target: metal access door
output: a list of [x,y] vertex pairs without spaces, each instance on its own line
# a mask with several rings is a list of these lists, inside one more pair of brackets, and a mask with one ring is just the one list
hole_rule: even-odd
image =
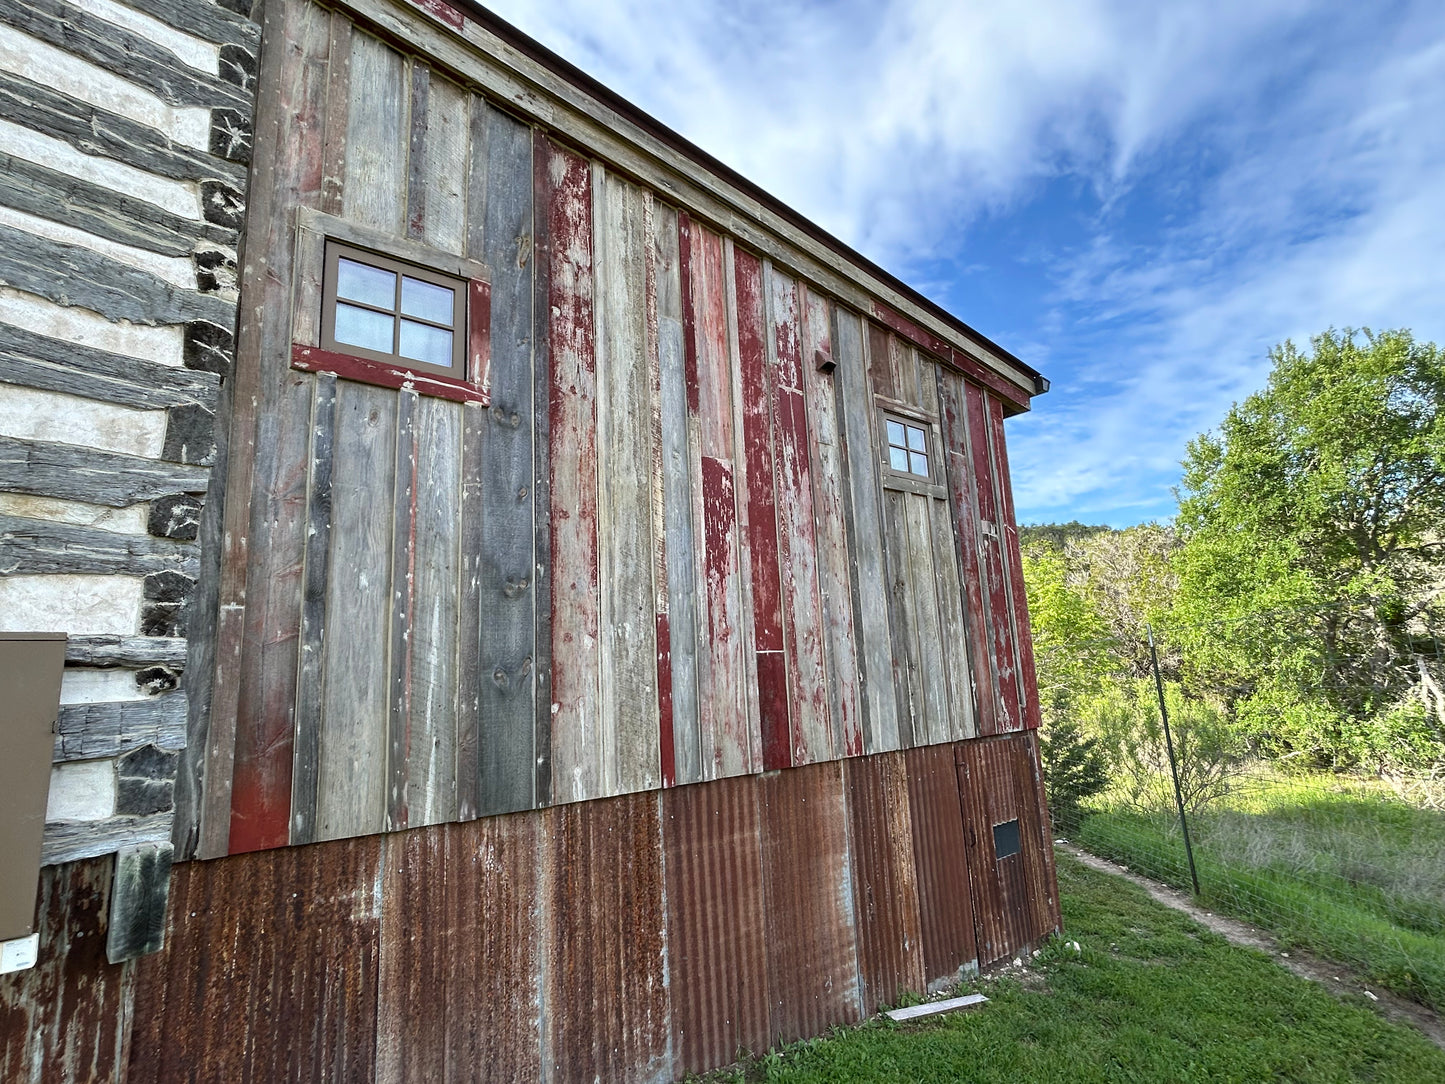
[[1035,733],[1027,731],[1010,735],[966,741],[955,746],[955,759],[961,796],[980,968],[985,968],[1029,947],[1058,926],[1056,892],[1042,785],[1039,775]]

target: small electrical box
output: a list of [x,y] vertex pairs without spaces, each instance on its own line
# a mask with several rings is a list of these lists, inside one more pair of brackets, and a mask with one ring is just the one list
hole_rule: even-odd
[[37,888],[66,644],[65,633],[0,633],[0,866],[5,875],[0,878],[0,943],[26,939],[30,945],[6,945],[5,963],[17,968],[33,962]]

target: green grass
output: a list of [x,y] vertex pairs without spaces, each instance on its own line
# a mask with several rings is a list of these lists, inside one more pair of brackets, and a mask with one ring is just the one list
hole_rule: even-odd
[[1059,855],[1058,871],[1067,937],[1083,943],[1083,953],[1047,952],[1032,975],[976,982],[992,1001],[981,1009],[909,1025],[874,1023],[794,1046],[732,1074],[731,1079],[808,1082],[899,1081],[1062,1082],[1189,1081],[1410,1082],[1445,1081],[1445,1055],[1412,1030],[1387,1023],[1365,1007],[1342,1002],[1315,985],[1288,974],[1260,953],[1236,948],[1180,914],[1156,904],[1135,886]]
[[[1316,776],[1297,779],[1254,777],[1244,788],[1189,819],[1204,903],[1264,926],[1287,945],[1300,946],[1347,964],[1378,984],[1445,1012],[1445,814],[1411,807],[1369,784]],[[1171,816],[1114,811],[1087,816],[1075,836],[1083,847],[1182,888],[1190,884],[1178,824]]]

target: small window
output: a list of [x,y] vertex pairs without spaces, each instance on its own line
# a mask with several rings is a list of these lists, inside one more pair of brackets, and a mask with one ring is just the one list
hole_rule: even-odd
[[460,279],[331,241],[327,244],[323,301],[322,348],[396,366],[465,379],[465,338],[466,283]]
[[928,434],[926,428],[894,417],[885,417],[886,426],[888,465],[895,472],[927,480],[931,478]]
[[993,829],[996,859],[1002,859],[1019,853],[1021,848],[1019,822],[1017,818],[1007,822],[996,824]]

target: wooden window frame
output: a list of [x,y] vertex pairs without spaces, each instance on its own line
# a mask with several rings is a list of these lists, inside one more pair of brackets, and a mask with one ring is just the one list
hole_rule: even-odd
[[[881,484],[885,487],[934,496],[946,496],[937,420],[922,412],[880,397],[876,411]],[[892,467],[887,427],[890,421],[924,431],[929,470],[927,477],[908,471],[901,471]]]
[[[303,371],[332,373],[339,378],[457,401],[490,405],[490,274],[482,263],[309,208],[297,208],[297,240],[293,267],[291,367]],[[334,305],[334,257],[331,252],[358,251],[361,262],[402,271],[418,279],[460,284],[460,312],[456,314],[454,349],[460,345],[463,360],[459,370],[447,370],[394,355],[383,355],[327,339],[335,320],[326,302],[329,277]]]

